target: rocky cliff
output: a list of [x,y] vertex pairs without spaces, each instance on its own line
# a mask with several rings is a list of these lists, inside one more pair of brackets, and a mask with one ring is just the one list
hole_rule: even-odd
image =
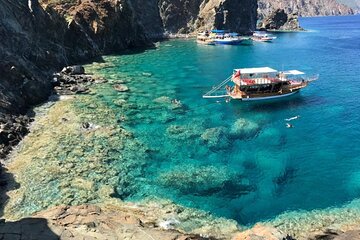
[[12,112],[24,112],[28,106],[38,103],[48,96],[50,89],[49,73],[67,64],[88,60],[103,54],[113,53],[124,49],[149,45],[149,38],[156,36],[161,37],[165,33],[187,33],[206,28],[227,28],[241,32],[248,32],[255,29],[257,4],[256,0],[197,0],[193,1],[183,0],[151,0],[147,1],[137,0],[85,0],[77,1],[43,0],[40,5],[37,0],[22,0],[16,1],[0,0],[0,56],[2,60],[0,64],[0,109]]
[[60,11],[55,11],[50,7],[42,8],[36,0],[20,0],[15,2],[8,0],[0,0],[0,110],[16,113],[24,112],[28,106],[36,104],[45,99],[49,94],[51,87],[49,76],[52,72],[68,64],[91,59],[102,54],[112,52],[126,48],[146,45],[147,41],[135,20],[129,5],[124,4],[120,6],[114,5],[109,1],[84,1],[69,10],[73,16],[69,22]]
[[350,7],[356,11],[358,12],[360,9],[360,0],[336,0],[339,2],[345,5]]
[[257,1],[251,0],[196,0],[192,1],[182,0],[159,0],[159,6],[160,14],[164,29],[166,32],[175,33],[187,33],[197,31],[209,30],[214,28],[219,29],[229,29],[233,31],[244,33],[249,33],[255,29],[256,21],[256,17]]
[[300,27],[297,14],[293,13],[286,13],[284,9],[277,9],[272,13],[261,21],[258,26],[258,29],[262,30],[273,31],[303,31],[305,30],[301,27]]
[[258,0],[258,11],[259,19],[263,19],[265,16],[269,16],[271,13],[277,9],[284,9],[288,13],[296,13],[300,16],[317,16],[340,15],[345,15],[354,14],[353,10],[349,7],[339,3],[335,0]]
[[6,113],[0,116],[0,123],[5,124],[0,126],[0,147],[19,140],[24,134],[11,134],[17,120],[24,126],[28,125],[28,120],[23,122],[17,115],[25,113],[29,107],[44,101],[49,95],[51,91],[51,74],[66,65],[90,60],[105,54],[115,53],[125,49],[152,46],[151,39],[156,38],[161,38],[166,34],[189,33],[199,30],[215,28],[224,28],[246,33],[255,29],[256,22],[257,0],[151,0],[49,0],[42,0],[39,4],[38,0],[0,0],[0,113]]

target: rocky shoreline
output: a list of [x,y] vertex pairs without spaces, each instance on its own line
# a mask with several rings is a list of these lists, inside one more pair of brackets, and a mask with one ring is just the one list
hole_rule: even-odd
[[[18,145],[23,138],[28,134],[30,125],[34,120],[34,112],[30,111],[28,113],[23,115],[19,114],[0,113],[0,159],[6,159],[11,150]],[[89,87],[93,84],[97,84],[106,82],[106,79],[95,77],[93,75],[85,74],[85,69],[81,66],[69,66],[64,68],[61,72],[54,74],[53,79],[53,94],[59,98],[60,96],[65,95],[85,94],[90,92]]]
[[[21,221],[15,222],[6,222],[0,223],[0,239],[9,236],[15,236],[19,239],[44,239],[48,240],[57,239],[126,239],[131,240],[150,239],[173,240],[215,240],[215,238],[202,236],[199,234],[187,234],[167,227],[151,220],[140,211],[117,207],[113,205],[102,206],[90,205],[82,205],[78,206],[58,206],[38,213],[31,217]],[[41,219],[46,219],[46,222]]]

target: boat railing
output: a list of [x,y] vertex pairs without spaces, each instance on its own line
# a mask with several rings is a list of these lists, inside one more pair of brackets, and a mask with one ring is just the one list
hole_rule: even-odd
[[306,80],[309,82],[315,81],[319,79],[319,74],[315,74],[315,75],[308,76]]
[[203,95],[203,98],[221,98],[229,96],[227,95],[229,94],[225,91],[220,94],[216,95],[213,94],[220,91],[219,90],[224,88],[224,87],[228,82],[232,80],[232,75],[230,76],[218,85],[212,88],[213,89]]

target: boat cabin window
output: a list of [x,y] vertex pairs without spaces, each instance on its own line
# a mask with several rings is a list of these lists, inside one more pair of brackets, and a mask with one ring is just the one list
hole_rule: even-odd
[[268,85],[261,85],[259,91],[262,92],[270,92],[272,88],[272,85],[270,84],[266,84]]

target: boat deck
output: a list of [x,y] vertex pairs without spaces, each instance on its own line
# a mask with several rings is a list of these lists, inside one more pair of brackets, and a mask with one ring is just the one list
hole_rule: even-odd
[[233,82],[238,85],[247,86],[254,85],[265,84],[269,84],[281,82],[283,81],[277,78],[246,78],[244,79],[233,79]]

